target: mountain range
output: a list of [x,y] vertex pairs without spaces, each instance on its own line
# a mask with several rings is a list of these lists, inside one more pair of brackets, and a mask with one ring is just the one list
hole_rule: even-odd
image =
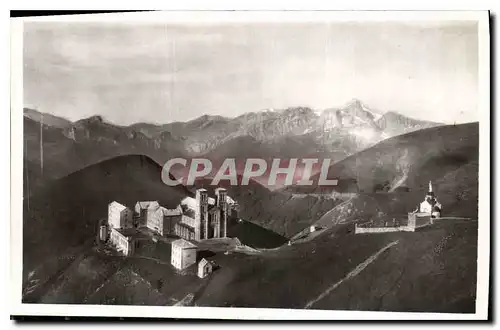
[[246,113],[234,118],[211,115],[205,115],[187,122],[176,122],[159,125],[148,123],[138,123],[127,126],[114,125],[98,115],[74,122],[52,115],[25,108],[24,113],[25,181],[25,194],[45,182],[62,177],[87,166],[103,160],[126,154],[144,154],[161,164],[173,157],[192,157],[203,156],[217,162],[229,157],[240,159],[255,157],[267,159],[300,157],[329,158],[336,162],[387,138],[425,128],[443,125],[435,122],[415,120],[394,112],[382,113],[371,109],[360,100],[353,100],[343,107],[328,109],[319,112],[306,107],[299,107]]

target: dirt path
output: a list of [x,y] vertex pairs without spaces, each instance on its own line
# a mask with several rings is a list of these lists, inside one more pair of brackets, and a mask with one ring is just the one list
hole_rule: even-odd
[[399,240],[392,242],[387,245],[378,251],[356,267],[355,269],[348,273],[345,277],[329,287],[322,293],[316,298],[310,301],[306,304],[304,308],[307,309],[311,308],[313,305],[325,297],[329,294],[341,284],[345,281],[358,275],[362,271],[370,264],[374,261],[384,252],[393,246],[399,243]]
[[353,200],[355,196],[353,196],[339,204],[334,207],[319,218],[318,220],[311,224],[311,225],[323,227],[323,229],[317,231],[312,233],[304,233],[309,230],[309,226],[297,234],[293,236],[290,240],[291,240],[292,244],[302,243],[307,242],[314,239],[323,233],[328,229],[332,227],[338,223],[338,221],[334,223],[330,220],[331,221],[324,221],[331,217],[331,214],[337,210]]
[[337,205],[333,208],[324,214],[319,220],[314,223],[316,225],[320,224],[324,225],[324,224],[320,222],[327,217],[329,217],[331,213],[342,207],[350,202],[354,199],[354,197],[350,197],[350,198],[343,202]]
[[173,305],[176,306],[188,306],[192,305],[194,298],[194,294],[192,293],[188,293],[183,299]]
[[193,293],[193,292],[189,293],[183,298],[181,300],[174,304],[174,306],[196,306],[196,301],[201,297],[213,278],[214,274],[215,273],[211,273],[204,283]]

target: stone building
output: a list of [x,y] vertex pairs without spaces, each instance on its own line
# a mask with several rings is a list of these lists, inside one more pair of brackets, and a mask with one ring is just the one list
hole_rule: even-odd
[[124,229],[120,229],[112,228],[110,235],[110,242],[115,246],[116,250],[120,252],[126,256],[131,256],[135,252],[135,248],[136,244],[131,231],[136,231],[132,228]]
[[133,227],[133,212],[127,207],[113,200],[108,206],[108,213],[107,226],[100,226],[100,232],[101,240],[105,241],[107,238],[107,233],[109,230],[109,239],[111,244],[114,245],[117,250],[127,256],[132,255],[135,249],[135,243],[129,232]]
[[112,228],[120,229],[121,228],[129,228],[133,226],[133,215],[132,210],[121,204],[113,200],[108,206],[108,225]]
[[108,237],[108,230],[106,225],[104,224],[105,225],[100,225],[99,233],[99,237],[100,241],[106,241]]
[[180,205],[174,209],[168,209],[162,206],[156,201],[141,201],[136,203],[135,208],[135,213],[136,217],[134,226],[139,227],[146,227],[154,231],[158,234],[162,236],[172,235],[175,234],[174,227],[175,229],[175,224],[181,222],[182,212]]
[[204,278],[213,272],[213,264],[209,261],[204,258],[198,263],[198,277],[200,278]]
[[408,227],[414,229],[425,226],[433,223],[433,219],[440,218],[442,206],[438,201],[433,191],[432,183],[430,181],[428,191],[423,201],[418,206],[414,211],[408,214]]
[[194,223],[194,219],[191,218],[184,215],[183,214],[181,222],[175,224],[174,231],[174,235],[175,235],[188,240],[195,240],[195,235],[194,224],[190,226],[190,223]]
[[135,226],[138,227],[146,227],[147,221],[149,214],[150,214],[156,211],[160,206],[160,204],[156,201],[138,201],[135,205],[134,209],[135,215]]
[[197,247],[192,243],[183,239],[179,239],[171,243],[171,264],[177,269],[182,270],[196,263]]
[[418,211],[421,213],[429,214],[432,218],[439,218],[441,215],[441,211],[442,207],[440,203],[438,202],[436,197],[433,191],[432,184],[433,183],[429,182],[429,189],[425,197],[423,202],[420,203]]

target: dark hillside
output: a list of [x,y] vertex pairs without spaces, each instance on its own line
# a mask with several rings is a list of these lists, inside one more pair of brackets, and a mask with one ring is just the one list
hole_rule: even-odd
[[107,204],[114,200],[131,207],[139,200],[158,200],[163,206],[174,207],[188,192],[181,188],[166,186],[161,179],[161,167],[148,157],[136,155],[118,157],[93,165],[54,182],[50,185],[39,190],[33,195],[24,200],[23,227],[23,253],[24,275],[31,271],[38,265],[43,263],[45,258],[57,256],[72,247],[79,246],[88,240],[94,237],[99,219],[107,217]]
[[[239,217],[244,220],[249,221],[273,231],[280,235],[288,238],[292,236],[320,218],[320,217],[342,201],[341,199],[337,199],[330,197],[309,195],[294,196],[293,194],[279,191],[271,191],[255,181],[250,181],[249,185],[243,186],[232,186],[221,181],[221,185],[228,189],[228,194],[238,202],[240,210]],[[199,180],[195,183],[198,188],[202,187],[208,190],[212,196],[215,187],[210,185],[211,180]]]
[[[323,228],[329,228],[338,224],[354,222],[360,223],[371,221],[379,222],[394,221],[405,223],[407,218],[407,213],[414,211],[423,200],[429,186],[424,185],[412,190],[404,191],[369,193],[361,193],[354,196],[325,214],[314,224]],[[442,205],[441,216],[446,217],[454,216],[478,219],[478,164],[475,160],[460,167],[433,181],[433,189],[438,200]]]
[[[368,193],[380,191],[391,191],[399,188],[418,189],[426,189],[429,180],[436,181],[441,179],[465,165],[478,161],[479,145],[479,127],[478,123],[443,126],[424,129],[385,140],[372,147],[347,158],[329,168],[328,179],[339,178],[341,182],[351,180],[356,183],[358,191]],[[335,187],[320,187],[316,186],[304,187],[293,186],[288,188],[287,191],[304,192],[321,192],[342,191],[343,186]],[[477,173],[472,172],[460,177],[470,180],[477,179]],[[461,169],[475,171],[474,166],[469,166]]]
[[375,310],[405,312],[473,313],[475,309],[477,258],[477,222],[460,222],[460,220],[442,220],[434,226],[412,235],[406,235],[400,239],[400,243],[390,249],[375,262],[371,264],[356,277],[339,286],[337,290],[317,303],[314,307],[318,309]]
[[74,157],[73,151],[75,147],[75,143],[64,135],[63,129],[42,124],[24,116],[23,154],[24,156],[24,178],[23,182],[24,186],[24,195],[30,194],[34,188],[40,186],[41,182],[46,182],[58,177],[62,174],[64,175],[71,172],[67,172],[72,165],[68,163],[81,163],[81,159],[70,160]]

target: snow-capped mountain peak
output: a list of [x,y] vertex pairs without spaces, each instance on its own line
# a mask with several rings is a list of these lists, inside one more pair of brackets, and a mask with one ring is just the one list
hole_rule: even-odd
[[383,114],[373,110],[364,103],[358,99],[353,99],[347,103],[342,109],[346,111],[354,112],[358,116],[360,112],[364,112],[370,114],[373,120],[375,121],[379,119]]
[[353,99],[340,108],[333,108],[324,110],[320,115],[319,124],[323,130],[343,129],[350,128],[366,128],[372,130],[377,130],[376,121],[381,115],[371,109],[358,99]]

